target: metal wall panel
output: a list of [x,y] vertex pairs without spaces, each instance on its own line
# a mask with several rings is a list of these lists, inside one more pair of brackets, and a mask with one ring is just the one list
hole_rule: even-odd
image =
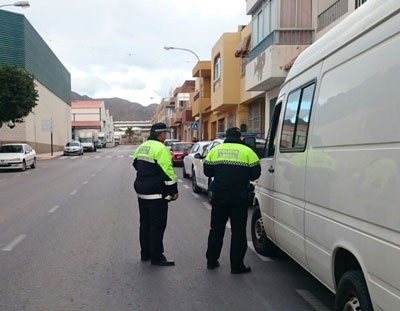
[[11,65],[15,65],[21,68],[25,68],[24,30],[24,16],[20,14],[10,12],[2,10],[0,10],[0,65],[8,64]]

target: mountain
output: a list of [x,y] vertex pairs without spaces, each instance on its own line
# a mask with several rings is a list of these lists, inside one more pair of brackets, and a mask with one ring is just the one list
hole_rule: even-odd
[[159,104],[152,104],[148,106],[144,106],[138,103],[132,102],[119,98],[103,98],[95,99],[91,98],[86,95],[81,95],[77,93],[72,91],[71,96],[72,101],[77,100],[83,100],[81,101],[90,100],[100,100],[104,101],[106,109],[109,109],[114,121],[140,121],[151,120]]

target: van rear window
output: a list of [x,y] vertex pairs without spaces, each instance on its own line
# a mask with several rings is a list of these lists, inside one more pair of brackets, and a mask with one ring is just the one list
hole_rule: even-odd
[[306,145],[309,122],[311,109],[315,86],[314,82],[289,94],[286,107],[283,124],[280,143],[280,150],[284,152],[293,151],[304,151]]

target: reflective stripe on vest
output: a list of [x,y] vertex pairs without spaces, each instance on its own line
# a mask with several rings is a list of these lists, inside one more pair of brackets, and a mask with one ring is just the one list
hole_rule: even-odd
[[156,163],[155,160],[154,160],[150,158],[144,157],[137,157],[137,161],[138,160],[144,161],[152,163]]
[[149,200],[162,199],[162,195],[160,194],[155,194],[147,195],[141,194],[137,194],[137,197],[141,199]]
[[168,186],[176,184],[176,180],[171,180],[173,181],[163,181],[166,183],[164,184]]

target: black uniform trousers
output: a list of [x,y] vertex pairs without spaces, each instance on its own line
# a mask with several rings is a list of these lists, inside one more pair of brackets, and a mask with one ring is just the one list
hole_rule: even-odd
[[167,223],[168,207],[168,201],[163,199],[151,200],[139,199],[140,223],[140,236],[141,254],[142,258],[151,258],[152,261],[158,261],[165,258],[163,254],[164,250],[163,243],[163,238]]
[[219,259],[222,247],[227,220],[230,219],[231,227],[231,238],[230,257],[231,269],[239,270],[244,267],[244,257],[247,250],[247,240],[246,231],[248,208],[248,201],[228,193],[221,193],[213,192],[211,219],[211,226],[208,239],[208,248],[206,254],[206,256],[208,263],[214,263]]

